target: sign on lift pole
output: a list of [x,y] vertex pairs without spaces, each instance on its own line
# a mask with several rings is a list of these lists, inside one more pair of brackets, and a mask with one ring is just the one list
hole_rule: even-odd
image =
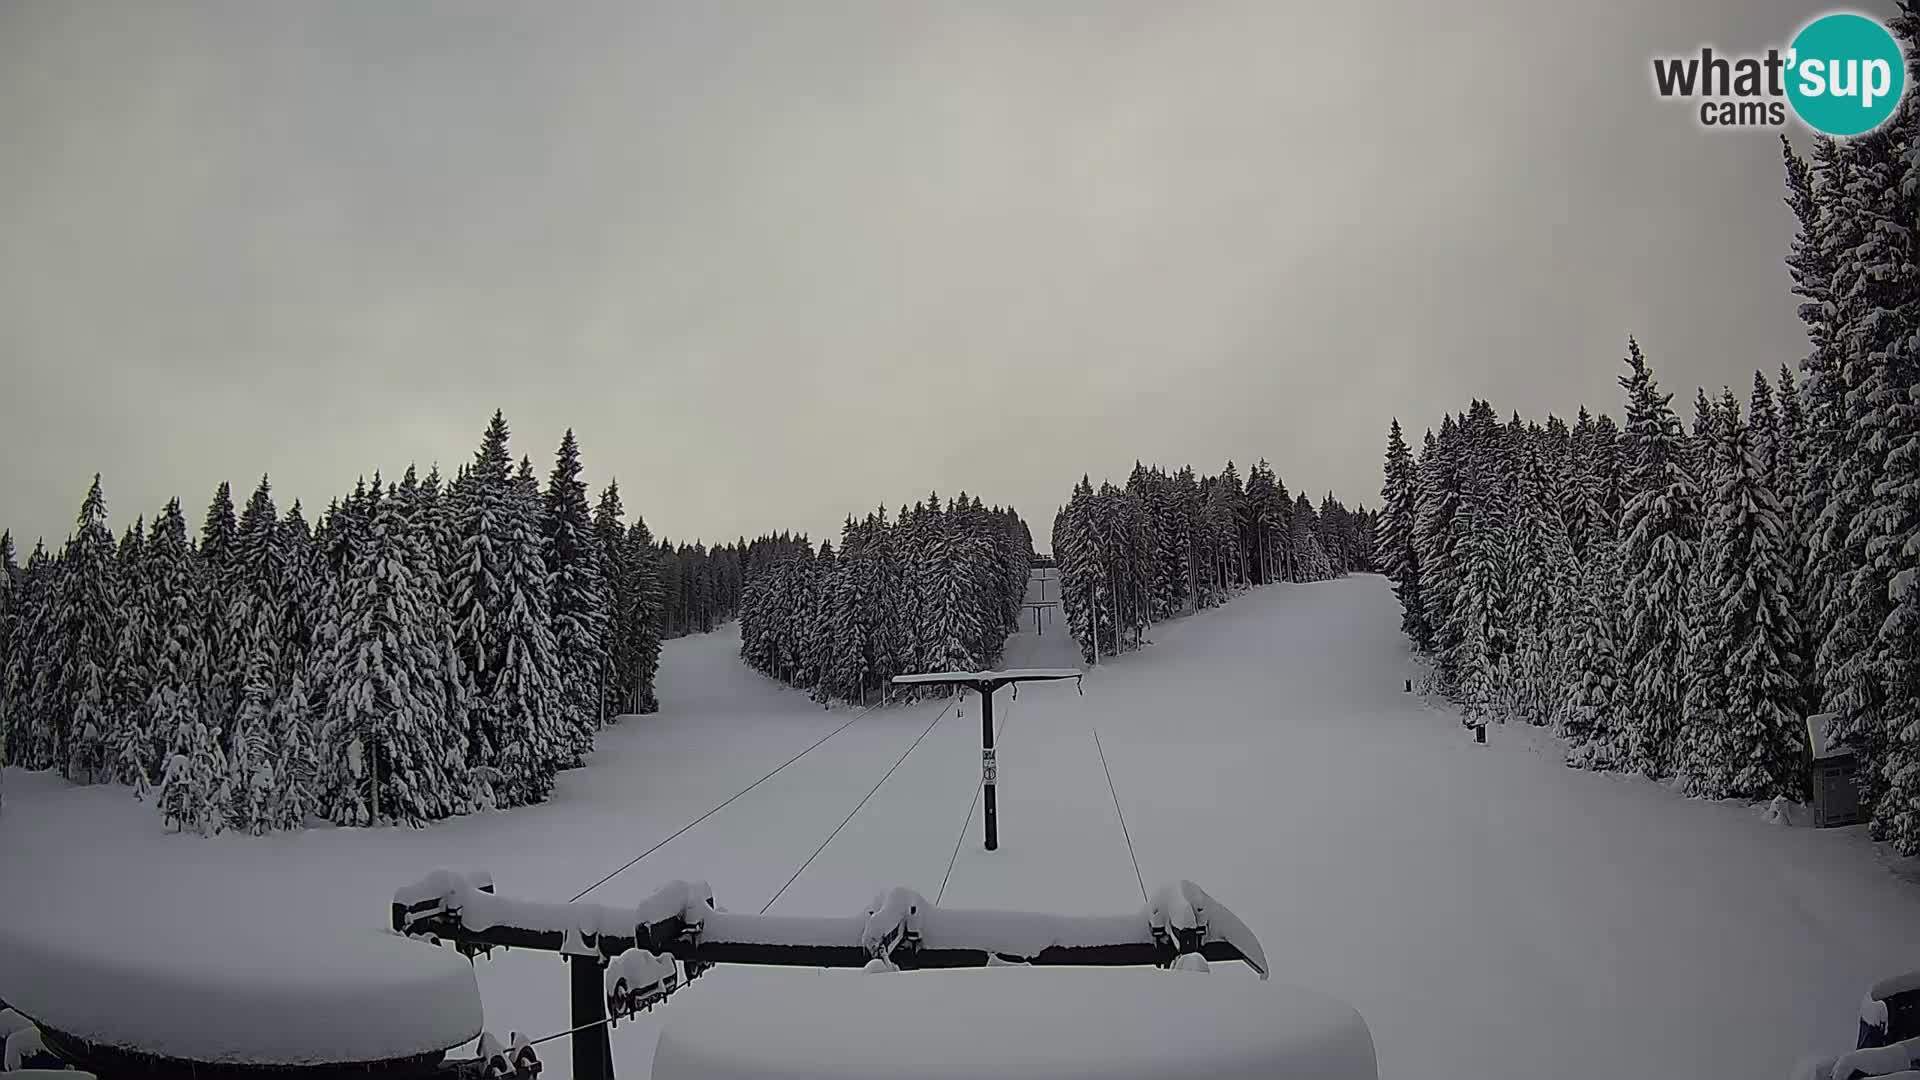
[[951,685],[978,691],[982,705],[982,779],[986,850],[992,851],[998,848],[997,809],[996,799],[997,773],[993,710],[994,693],[1003,685],[1027,681],[1080,680],[1083,672],[1072,668],[1020,669],[1001,671],[925,673],[895,676],[894,684]]

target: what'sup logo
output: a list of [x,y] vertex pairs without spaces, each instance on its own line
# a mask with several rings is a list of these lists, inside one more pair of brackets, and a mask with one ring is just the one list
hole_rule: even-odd
[[1655,58],[1652,62],[1654,87],[1659,97],[1698,100],[1698,123],[1709,128],[1784,127],[1790,109],[1808,127],[1831,136],[1851,136],[1873,131],[1893,114],[1906,88],[1906,63],[1898,41],[1879,21],[1854,13],[1835,13],[1819,17],[1802,28],[1785,50],[1771,48],[1761,55],[1726,56],[1704,46],[1697,55]]

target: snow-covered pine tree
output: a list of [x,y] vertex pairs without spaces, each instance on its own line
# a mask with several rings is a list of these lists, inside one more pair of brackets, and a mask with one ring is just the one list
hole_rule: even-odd
[[1415,543],[1419,493],[1414,462],[1396,417],[1391,423],[1387,445],[1379,529],[1376,535],[1376,563],[1392,583],[1395,594],[1402,604],[1402,629],[1416,648],[1423,651],[1431,646],[1431,631],[1422,601],[1419,561]]
[[1622,515],[1623,602],[1626,618],[1622,666],[1631,679],[1627,765],[1657,779],[1671,775],[1682,710],[1687,640],[1686,588],[1693,569],[1700,524],[1699,491],[1688,470],[1686,438],[1670,406],[1671,395],[1662,394],[1635,340],[1629,338],[1628,373],[1619,379],[1628,396],[1626,438],[1632,496]]
[[543,554],[549,575],[551,594],[551,623],[558,656],[563,726],[570,734],[571,746],[562,764],[578,764],[593,747],[593,733],[600,727],[598,678],[603,667],[608,638],[607,610],[610,605],[584,485],[580,480],[579,446],[571,429],[565,431],[546,490],[542,518]]
[[57,634],[58,666],[54,739],[55,757],[69,781],[94,784],[108,777],[107,738],[112,725],[110,680],[116,634],[114,607],[116,566],[114,541],[107,527],[107,509],[97,473],[82,504],[74,533],[69,539],[58,569],[54,624]]

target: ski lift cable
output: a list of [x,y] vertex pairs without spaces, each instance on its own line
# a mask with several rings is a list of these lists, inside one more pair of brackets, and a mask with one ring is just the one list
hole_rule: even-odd
[[529,1040],[525,1045],[536,1045],[556,1039],[573,1035],[610,1024],[613,1018],[611,1016],[579,1026],[565,1029],[534,1039]]
[[[981,792],[984,786],[984,776],[976,778],[976,788],[952,851],[948,865],[935,901],[935,907],[940,903],[957,861],[958,852],[963,844],[979,801]],[[1011,713],[1010,705],[1003,715],[995,733],[996,748],[1002,744],[1002,737]],[[1014,697],[1017,701],[1017,682]]]
[[961,699],[958,695],[942,709],[900,757],[839,824],[759,911],[763,916],[804,871],[871,799],[898,768],[933,729]]
[[1111,773],[1097,729],[1090,720],[1089,727],[1093,735],[1116,811],[1143,900],[1151,906],[1152,902],[1144,885],[1144,880],[1138,862],[1137,857],[1124,816]]
[[637,855],[621,866],[571,897],[569,902],[576,902],[636,864],[643,859],[668,843],[689,831],[733,802],[742,797],[868,715],[890,702],[896,691],[890,688],[882,700],[862,710],[853,717],[768,773]]

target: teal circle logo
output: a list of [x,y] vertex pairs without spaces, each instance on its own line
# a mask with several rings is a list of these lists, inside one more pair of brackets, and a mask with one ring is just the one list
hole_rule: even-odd
[[1899,43],[1880,22],[1858,14],[1838,13],[1820,17],[1803,28],[1790,44],[1787,97],[1801,120],[1817,131],[1834,136],[1853,136],[1874,130],[1893,114],[1905,89],[1906,67]]

